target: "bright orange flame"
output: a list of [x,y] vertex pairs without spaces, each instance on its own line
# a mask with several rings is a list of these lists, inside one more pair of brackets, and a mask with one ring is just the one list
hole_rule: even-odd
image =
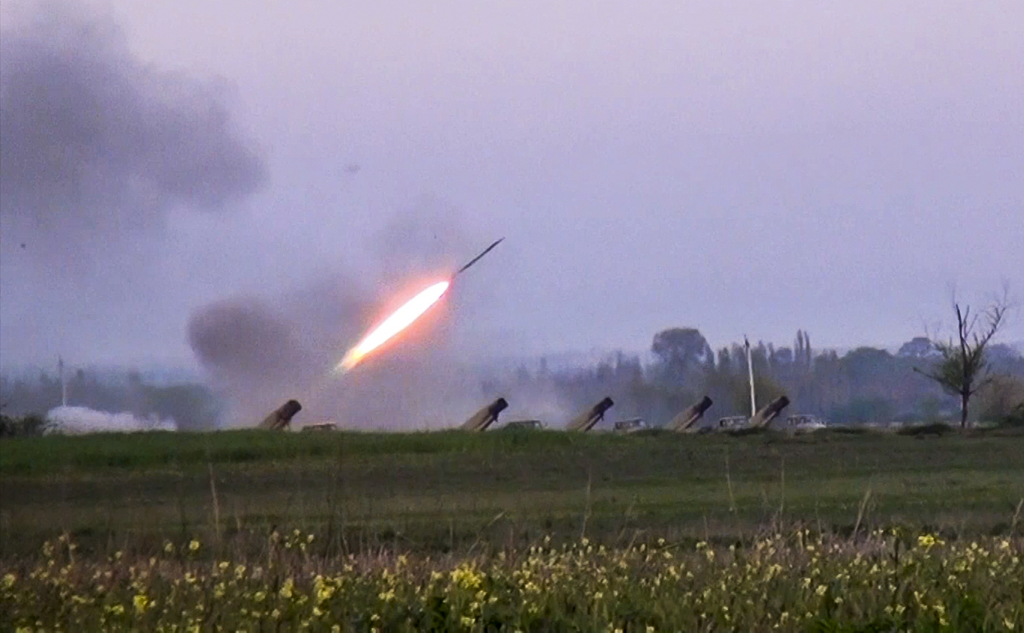
[[450,284],[448,280],[431,285],[399,308],[368,334],[354,347],[348,351],[343,359],[336,367],[336,371],[346,372],[355,366],[367,355],[405,329],[423,314],[444,295]]

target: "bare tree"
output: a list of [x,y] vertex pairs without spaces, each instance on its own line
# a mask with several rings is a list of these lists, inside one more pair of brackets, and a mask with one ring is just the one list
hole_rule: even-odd
[[957,320],[957,337],[945,342],[932,340],[932,344],[941,356],[930,371],[914,367],[916,371],[938,383],[944,390],[960,398],[961,410],[960,429],[967,428],[970,397],[989,383],[991,378],[988,374],[987,346],[1003,324],[1010,305],[1008,298],[1008,289],[1004,287],[1003,297],[994,300],[981,314],[971,314],[970,306],[961,307],[954,299],[954,307]]

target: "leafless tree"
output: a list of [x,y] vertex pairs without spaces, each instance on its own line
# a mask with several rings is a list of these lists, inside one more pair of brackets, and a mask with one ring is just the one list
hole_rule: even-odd
[[929,371],[914,367],[916,371],[937,382],[944,390],[960,399],[961,409],[960,429],[967,428],[970,397],[989,383],[992,378],[988,375],[987,346],[1003,324],[1010,308],[1008,288],[1004,286],[1002,297],[993,300],[980,314],[972,314],[970,306],[961,307],[954,299],[954,307],[957,320],[957,336],[946,341],[931,341],[941,357]]

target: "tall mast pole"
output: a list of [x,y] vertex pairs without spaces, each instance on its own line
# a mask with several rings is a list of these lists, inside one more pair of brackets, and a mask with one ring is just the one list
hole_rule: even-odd
[[751,350],[749,342],[745,334],[744,337],[748,370],[751,404],[751,419],[756,415],[756,403],[754,377],[753,371]]
[[64,364],[62,357],[58,356],[58,370],[61,389],[61,397],[62,407],[67,407],[67,387],[64,369]]

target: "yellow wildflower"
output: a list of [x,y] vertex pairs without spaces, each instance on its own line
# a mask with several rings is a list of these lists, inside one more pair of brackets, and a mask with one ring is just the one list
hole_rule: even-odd
[[293,590],[294,584],[293,580],[289,577],[283,584],[279,591],[279,595],[284,598],[289,599],[293,596]]
[[143,594],[138,594],[134,596],[133,601],[134,606],[137,613],[144,613],[147,607],[149,601],[147,597]]

